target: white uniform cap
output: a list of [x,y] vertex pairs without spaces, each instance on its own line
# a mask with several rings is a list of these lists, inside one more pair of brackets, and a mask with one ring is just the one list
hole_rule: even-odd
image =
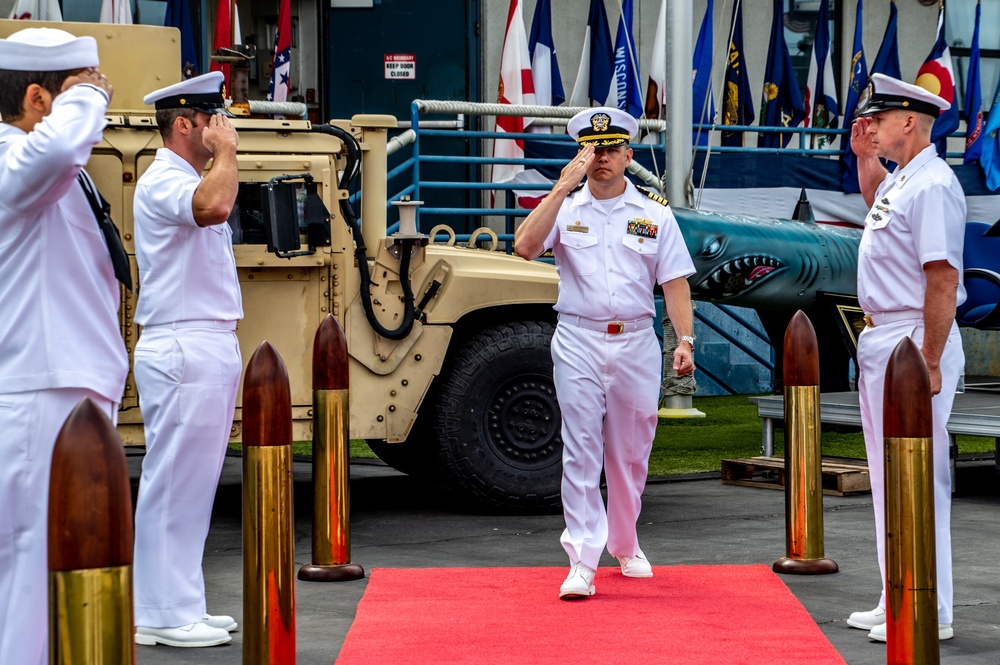
[[96,40],[91,36],[77,37],[63,30],[50,28],[27,28],[14,33],[5,39],[0,39],[0,69],[12,71],[66,71],[100,66]]
[[596,147],[607,147],[627,144],[638,132],[638,124],[635,118],[620,109],[609,107],[599,107],[582,111],[573,116],[567,124],[567,133],[582,145],[592,144]]
[[220,114],[232,116],[225,108],[225,100],[221,91],[224,83],[224,75],[220,72],[216,71],[188,79],[164,88],[155,91],[146,95],[143,100],[146,105],[153,105],[158,110],[165,109],[186,108],[210,114]]
[[883,111],[899,109],[917,112],[937,117],[941,111],[950,109],[951,105],[948,101],[920,86],[907,83],[880,73],[872,74],[868,87],[859,100],[856,117],[870,116]]

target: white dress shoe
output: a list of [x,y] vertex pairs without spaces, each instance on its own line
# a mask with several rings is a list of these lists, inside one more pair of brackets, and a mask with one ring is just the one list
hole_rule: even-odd
[[886,622],[886,614],[885,609],[878,607],[870,611],[856,612],[851,614],[846,623],[851,627],[870,631],[876,627],[882,625]]
[[653,572],[650,564],[641,552],[633,557],[625,556],[617,556],[615,557],[620,563],[622,574],[627,577],[636,578],[648,578],[653,576]]
[[[883,623],[873,628],[868,635],[869,639],[881,642],[886,642],[887,638],[887,624]],[[954,635],[952,624],[938,624],[939,637],[939,641],[952,639]]]
[[135,644],[151,646],[161,644],[177,647],[207,647],[221,645],[229,642],[233,639],[226,630],[209,626],[202,622],[198,622],[178,627],[164,628],[136,627]]
[[595,588],[593,583],[596,573],[596,571],[581,563],[578,563],[571,567],[569,574],[563,583],[560,588],[560,598],[569,600],[585,598],[595,593]]
[[218,628],[229,632],[233,632],[238,628],[238,624],[233,617],[225,615],[212,615],[205,613],[202,618],[202,623],[214,628]]

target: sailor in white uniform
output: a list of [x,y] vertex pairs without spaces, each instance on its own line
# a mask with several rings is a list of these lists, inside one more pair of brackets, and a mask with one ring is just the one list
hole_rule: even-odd
[[[947,425],[964,360],[961,338],[954,319],[956,306],[965,300],[965,290],[961,280],[966,204],[963,191],[955,175],[930,141],[931,127],[941,111],[951,107],[947,101],[925,89],[875,73],[852,129],[851,146],[858,157],[860,189],[870,208],[860,246],[858,266],[858,298],[868,325],[858,339],[859,394],[874,507],[878,558],[883,590],[876,609],[852,613],[847,622],[852,627],[868,630],[871,640],[886,641],[883,403],[885,370],[892,351],[906,335],[919,347],[929,370],[932,393],[934,492],[939,638],[952,639],[953,599],[950,520],[951,488]],[[877,158],[883,157],[899,164],[890,174]]]
[[[654,573],[639,544],[636,529],[656,425],[662,356],[653,328],[655,283],[662,284],[667,311],[680,341],[673,353],[674,368],[681,376],[693,371],[692,311],[687,277],[695,270],[676,222],[665,200],[628,182],[623,175],[633,154],[628,144],[639,128],[634,118],[615,108],[594,108],[575,115],[566,130],[582,146],[576,157],[565,167],[551,192],[520,226],[515,235],[515,251],[525,259],[533,259],[551,247],[560,279],[556,309],[559,321],[552,343],[555,385],[562,415],[563,465],[562,498],[566,527],[560,539],[570,561],[570,572],[559,592],[562,599],[585,598],[594,593],[594,574],[605,547],[619,562],[624,576],[649,578]],[[600,488],[602,467],[606,477],[608,496],[606,508]],[[586,174],[587,186],[577,187]]]
[[48,577],[47,526],[50,461],[55,440],[68,414],[88,396],[115,422],[129,364],[117,316],[120,293],[107,245],[78,177],[102,135],[113,88],[100,72],[96,40],[55,29],[28,28],[0,41],[0,193],[0,401],[0,648],[0,664],[37,665],[48,662]]
[[[237,624],[231,617],[207,615],[202,561],[214,497],[232,425],[242,362],[235,331],[243,313],[228,217],[238,194],[237,134],[224,108],[221,73],[214,72],[153,92],[144,101],[155,106],[163,145],[137,184],[134,206],[136,252],[141,284],[135,319],[143,328],[135,353],[135,375],[145,427],[146,449],[136,509],[134,573],[136,640],[137,644],[197,647],[228,643]],[[203,179],[201,174],[210,158],[213,166]]]

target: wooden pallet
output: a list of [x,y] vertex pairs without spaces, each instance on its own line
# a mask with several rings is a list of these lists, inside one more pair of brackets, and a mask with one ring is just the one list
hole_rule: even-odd
[[[722,482],[727,484],[778,489],[783,489],[785,484],[785,461],[783,457],[755,457],[751,458],[722,460],[721,471]],[[868,492],[871,488],[868,469],[865,461],[838,457],[822,457],[822,485],[824,495],[844,496]]]

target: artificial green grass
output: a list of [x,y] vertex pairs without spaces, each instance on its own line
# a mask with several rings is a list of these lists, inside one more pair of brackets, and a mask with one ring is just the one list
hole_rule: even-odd
[[[747,395],[694,397],[693,406],[707,415],[703,418],[681,419],[660,419],[649,463],[649,476],[660,476],[720,471],[722,459],[748,458],[761,455],[762,435],[762,424],[755,405],[750,403]],[[827,429],[821,432],[821,450],[823,456],[866,459],[862,432],[841,432]],[[959,454],[992,452],[995,448],[994,439],[987,437],[958,436]],[[352,459],[376,459],[377,457],[363,440],[351,440],[350,455]],[[293,454],[311,456],[311,441],[293,442]],[[783,455],[784,434],[778,422],[775,433],[775,456]],[[230,448],[240,449],[239,444],[232,444]]]

